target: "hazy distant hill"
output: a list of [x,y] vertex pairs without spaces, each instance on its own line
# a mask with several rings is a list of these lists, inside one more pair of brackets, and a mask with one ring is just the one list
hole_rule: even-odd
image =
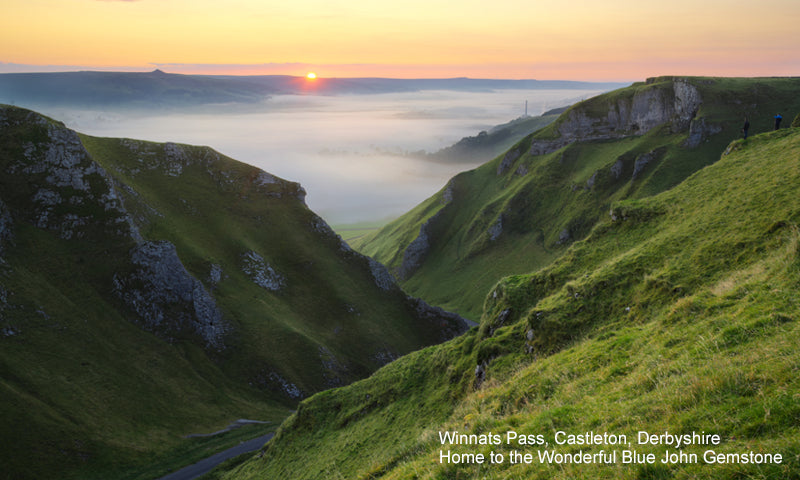
[[488,161],[506,150],[526,136],[552,123],[567,107],[547,111],[539,116],[525,116],[494,127],[487,131],[482,131],[474,136],[465,137],[452,145],[441,149],[433,153],[423,154],[424,158],[436,161],[459,163],[469,163],[479,161]]
[[621,84],[560,81],[515,80],[491,80],[460,78],[446,79],[323,78],[310,81],[304,77],[282,76],[214,76],[170,74],[157,70],[143,73],[81,71],[83,72],[0,74],[0,102],[22,106],[62,106],[152,108],[187,107],[230,103],[244,105],[261,103],[271,95],[287,94],[322,95],[387,93],[432,90],[483,91],[506,89],[613,89]]

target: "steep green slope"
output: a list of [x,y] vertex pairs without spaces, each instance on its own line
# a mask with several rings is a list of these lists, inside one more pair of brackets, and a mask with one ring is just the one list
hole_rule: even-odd
[[[733,142],[725,156],[668,191],[650,198],[616,201],[605,218],[550,265],[534,273],[504,278],[487,295],[480,327],[442,345],[430,347],[389,364],[365,380],[306,399],[262,453],[228,472],[223,478],[384,478],[388,479],[517,478],[797,478],[800,474],[800,386],[798,345],[800,341],[800,202],[796,194],[800,185],[800,130],[789,129]],[[661,463],[665,450],[678,451],[673,445],[639,445],[638,432],[681,434],[702,433],[720,436],[719,445],[688,445],[681,450],[698,456],[695,463]],[[616,464],[539,463],[538,451],[565,453],[617,452]],[[626,435],[631,445],[555,445],[557,432]],[[706,451],[727,454],[781,454],[781,463],[710,463]],[[442,445],[439,432],[501,435],[498,445]],[[487,463],[442,463],[440,454],[448,452],[486,454]],[[544,436],[546,447],[507,442],[507,431]],[[657,456],[654,464],[623,464],[622,451],[630,449]],[[534,462],[511,464],[507,456],[514,450],[532,454]],[[490,452],[505,454],[504,464],[489,464]]]
[[457,175],[441,191],[381,230],[354,241],[354,247],[388,266],[409,292],[476,320],[480,315],[484,293],[503,276],[528,272],[543,267],[562,254],[570,243],[584,238],[599,219],[605,217],[612,202],[626,198],[643,198],[671,188],[693,173],[716,160],[730,141],[739,137],[745,114],[751,119],[751,133],[770,130],[774,113],[800,110],[800,79],[749,79],[661,77],[605,94],[572,106],[553,123],[521,141],[503,155],[474,170]]
[[204,442],[184,439],[184,435],[217,431],[239,418],[279,421],[301,397],[363,377],[399,355],[450,337],[466,328],[461,319],[405,295],[380,265],[352,251],[305,204],[301,187],[225,157],[208,148],[82,136],[37,113],[4,106],[0,110],[0,300],[0,398],[2,478],[135,478],[138,470]]

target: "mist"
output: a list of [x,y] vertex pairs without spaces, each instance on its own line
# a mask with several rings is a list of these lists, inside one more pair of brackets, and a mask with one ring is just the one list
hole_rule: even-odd
[[109,137],[123,137],[162,142],[168,141],[209,146],[228,156],[289,180],[301,183],[306,190],[308,206],[332,224],[386,220],[404,213],[440,189],[456,173],[476,167],[477,163],[439,163],[405,154],[422,150],[434,152],[461,139],[523,115],[526,99],[530,116],[599,94],[600,90],[573,90],[503,90],[488,92],[428,91],[410,93],[329,96],[285,95],[272,97],[256,108],[239,109],[230,106],[210,111],[187,113],[39,108],[41,112],[62,121],[69,127],[89,135]]

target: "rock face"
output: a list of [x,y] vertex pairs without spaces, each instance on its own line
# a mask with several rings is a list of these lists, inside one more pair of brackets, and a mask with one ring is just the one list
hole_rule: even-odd
[[636,179],[644,170],[648,164],[649,164],[657,158],[657,152],[648,152],[637,157],[634,163],[634,171],[633,169],[632,179]]
[[611,168],[611,173],[615,179],[619,179],[621,176],[624,168],[624,164],[622,160],[618,159]]
[[[17,212],[21,219],[29,222],[39,228],[55,231],[63,239],[83,238],[91,225],[105,224],[119,235],[133,236],[130,220],[114,187],[112,179],[104,169],[93,160],[83,146],[77,133],[31,112],[21,119],[13,119],[6,115],[0,116],[0,129],[12,129],[21,125],[31,126],[37,130],[40,140],[23,142],[22,155],[15,158],[4,173],[11,180],[18,183],[19,192],[29,198],[25,209]],[[103,214],[97,215],[94,205],[99,205]]]
[[370,257],[367,257],[370,270],[375,280],[376,285],[383,290],[388,291],[397,287],[394,279],[385,266]]
[[718,133],[722,131],[722,126],[707,123],[705,118],[693,119],[689,126],[689,136],[683,145],[689,148],[694,148],[698,146],[710,136]]
[[184,167],[188,165],[190,161],[188,157],[181,146],[171,142],[164,143],[164,151],[166,160],[164,169],[166,174],[170,176],[179,176],[182,172]]
[[598,172],[596,170],[593,175],[587,180],[586,185],[586,189],[590,189],[594,187],[597,177]]
[[147,328],[170,339],[177,334],[188,331],[198,334],[205,342],[207,346],[220,350],[224,348],[224,336],[228,328],[225,323],[213,297],[205,289],[200,281],[191,276],[179,259],[174,245],[165,241],[139,243],[131,252],[131,261],[136,268],[126,275],[116,274],[113,280],[114,291],[125,304],[138,315],[140,321]]
[[398,272],[399,277],[402,281],[410,278],[423,262],[430,248],[432,225],[440,215],[443,210],[442,209],[421,225],[418,236],[406,247],[401,265]]
[[498,166],[497,171],[498,176],[502,175],[507,172],[513,163],[520,157],[522,152],[518,149],[514,149],[509,151],[504,155],[503,159]]
[[268,378],[269,382],[277,385],[280,392],[292,399],[297,400],[308,396],[298,386],[290,382],[277,373],[275,372],[271,372]]
[[12,235],[12,220],[10,212],[3,202],[4,201],[0,200],[0,265],[2,261],[6,244],[11,241]]
[[322,346],[321,345],[318,349],[319,357],[323,367],[323,375],[325,378],[325,384],[332,388],[341,386],[346,384],[346,380],[342,380],[348,375],[348,366],[335,357],[335,356],[330,350]]
[[242,257],[242,270],[254,283],[261,287],[271,291],[279,291],[285,285],[285,281],[284,277],[275,271],[264,259],[261,255],[253,251],[248,251]]
[[407,297],[408,302],[414,307],[418,317],[435,324],[441,328],[441,341],[447,340],[464,332],[474,325],[462,317],[454,313],[446,311],[439,307],[432,306],[420,299],[412,297]]
[[[117,240],[137,244],[130,252],[131,272],[113,275],[113,291],[138,317],[138,321],[146,328],[170,339],[180,332],[192,332],[200,336],[208,347],[222,349],[226,326],[213,298],[198,280],[191,276],[181,262],[173,245],[168,242],[144,242],[116,189],[113,178],[89,155],[76,132],[36,114],[18,112],[14,120],[4,113],[0,119],[2,126],[9,128],[22,125],[38,133],[38,141],[22,143],[23,154],[8,165],[6,175],[24,185],[17,191],[29,196],[28,201],[18,198],[14,215],[38,228],[53,231],[63,240],[82,240],[91,235],[95,243],[104,235],[116,236]],[[166,175],[178,176],[190,161],[181,146],[165,143]],[[0,203],[0,250],[10,234],[11,212]]]
[[455,179],[451,178],[448,182],[444,191],[443,192],[441,200],[442,204],[446,205],[452,202],[454,198],[455,190]]
[[559,239],[557,243],[558,245],[567,243],[571,241],[572,237],[571,233],[568,228],[563,228],[559,235]]
[[654,128],[668,123],[673,132],[680,132],[688,130],[702,102],[700,94],[696,87],[684,80],[674,80],[670,89],[656,84],[641,89],[629,97],[621,97],[606,107],[602,116],[591,115],[586,106],[568,111],[565,121],[560,122],[556,127],[558,139],[534,139],[530,150],[533,155],[541,155],[555,151],[572,142],[579,141],[621,138],[632,135],[642,135]]
[[495,241],[499,238],[503,231],[503,217],[501,214],[494,223],[489,227],[488,232],[490,241]]

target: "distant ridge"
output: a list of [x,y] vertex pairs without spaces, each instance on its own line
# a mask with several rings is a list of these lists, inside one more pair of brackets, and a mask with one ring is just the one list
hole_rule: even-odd
[[310,82],[304,77],[280,75],[251,76],[213,75],[189,75],[168,73],[158,69],[151,72],[112,72],[90,71],[45,73],[16,73],[0,74],[0,102],[31,107],[50,105],[59,106],[107,106],[153,108],[198,106],[223,103],[244,104],[256,104],[273,95],[286,94],[319,95],[395,93],[433,90],[470,91],[474,92],[513,89],[527,90],[544,89],[574,89],[611,90],[625,85],[620,83],[597,83],[574,81],[478,79],[465,78],[431,79],[351,78],[319,78]]

